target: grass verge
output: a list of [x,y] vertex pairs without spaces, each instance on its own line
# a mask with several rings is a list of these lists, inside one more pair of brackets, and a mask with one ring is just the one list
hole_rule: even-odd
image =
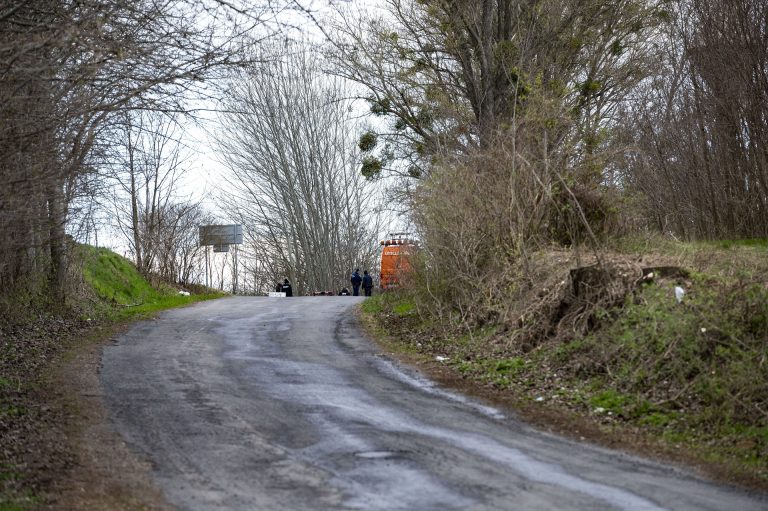
[[91,301],[97,315],[110,321],[119,321],[137,317],[144,317],[158,311],[190,304],[198,301],[218,298],[225,295],[218,292],[212,292],[200,286],[191,286],[189,294],[180,294],[179,289],[165,283],[158,282],[153,285],[138,273],[131,262],[108,249],[80,246],[83,263],[83,277],[87,291],[95,294],[97,299]]

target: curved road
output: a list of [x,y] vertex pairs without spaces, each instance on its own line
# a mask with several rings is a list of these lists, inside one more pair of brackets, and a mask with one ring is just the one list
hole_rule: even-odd
[[768,510],[767,498],[707,483],[681,471],[641,459],[540,433],[493,409],[439,389],[416,374],[379,355],[356,326],[352,307],[361,300],[348,297],[255,298],[238,296],[166,312],[157,319],[138,324],[104,351],[101,375],[109,411],[118,430],[133,450],[152,461],[154,479],[170,503],[181,510],[379,510],[383,511],[510,510]]

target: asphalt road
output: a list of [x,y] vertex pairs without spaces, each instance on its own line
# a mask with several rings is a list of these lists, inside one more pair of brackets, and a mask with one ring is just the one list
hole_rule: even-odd
[[104,351],[101,375],[110,416],[131,449],[152,462],[153,478],[171,504],[181,510],[379,510],[383,511],[510,510],[767,510],[767,498],[707,483],[680,470],[630,456],[540,433],[499,411],[442,390],[415,373],[380,355],[358,329],[352,308],[360,299],[348,297],[238,298],[217,300],[165,313],[155,320],[138,324]]

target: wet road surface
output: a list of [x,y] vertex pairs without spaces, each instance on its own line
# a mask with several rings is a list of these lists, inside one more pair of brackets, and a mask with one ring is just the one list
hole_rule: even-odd
[[440,389],[417,374],[380,355],[358,329],[352,308],[362,299],[347,297],[301,297],[289,298],[234,297],[166,312],[159,319],[138,324],[103,352],[102,381],[111,419],[130,447],[153,464],[153,477],[171,504],[181,510],[379,510],[383,511],[512,510],[768,510],[768,499],[702,481],[682,471],[623,454],[539,433],[497,410]]

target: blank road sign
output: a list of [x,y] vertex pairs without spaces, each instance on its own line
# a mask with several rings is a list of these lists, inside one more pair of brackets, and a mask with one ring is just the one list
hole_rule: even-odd
[[[237,224],[231,225],[214,225],[200,226],[199,230],[200,246],[215,245],[213,246],[236,245],[243,243],[242,225]],[[219,250],[223,252],[228,250]]]

